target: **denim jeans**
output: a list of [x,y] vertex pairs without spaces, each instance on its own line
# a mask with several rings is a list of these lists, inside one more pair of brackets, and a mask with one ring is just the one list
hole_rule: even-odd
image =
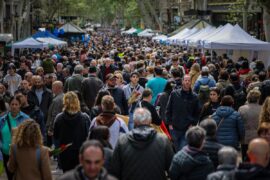
[[175,147],[176,151],[177,152],[183,148],[187,143],[186,144],[185,133],[187,132],[183,131],[179,131],[174,129],[172,130],[170,130],[170,132],[172,137],[173,143]]
[[130,111],[129,116],[128,129],[131,130],[134,128],[133,114],[133,112],[131,112]]

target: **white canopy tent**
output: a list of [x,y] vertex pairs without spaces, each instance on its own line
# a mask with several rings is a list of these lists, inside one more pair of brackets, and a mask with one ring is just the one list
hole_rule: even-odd
[[230,55],[232,59],[236,59],[240,57],[241,56],[247,57],[251,59],[255,57],[262,60],[267,67],[270,63],[270,43],[259,40],[253,37],[243,30],[239,25],[235,25],[235,26],[228,28],[223,29],[219,32],[211,37],[207,38],[204,42],[204,48],[213,50],[213,49],[218,51],[227,50],[233,50]]
[[211,26],[209,26],[207,27],[203,29],[202,29],[196,33],[184,39],[182,43],[184,44],[182,45],[185,45],[189,46],[190,42],[194,42],[194,41],[196,42],[203,37],[204,37],[209,34],[216,30],[216,28]]
[[122,34],[132,34],[137,31],[137,29],[132,27],[133,28],[128,29],[130,30],[124,31],[123,30]]
[[154,41],[166,41],[168,37],[165,35],[158,35],[154,37],[151,39]]
[[187,32],[187,33],[176,39],[176,43],[180,45],[184,39],[185,39],[195,34],[200,30],[196,28],[192,28],[192,29]]
[[141,32],[137,34],[139,35],[137,36],[142,37],[151,37],[155,35],[155,34],[152,29],[146,29]]
[[29,48],[33,49],[40,48],[38,49],[43,49],[47,47],[48,47],[48,43],[41,42],[31,37],[28,38],[23,40],[12,44],[12,55],[14,55],[15,48],[16,49]]
[[204,48],[211,49],[230,49],[235,50],[233,49],[240,50],[248,50],[259,51],[263,51],[265,50],[270,51],[270,43],[259,40],[253,37],[243,30],[239,25],[235,25],[234,27],[229,29],[225,29],[217,34],[205,40],[204,47]]
[[67,46],[67,42],[56,39],[49,37],[45,37],[47,38],[37,38],[37,40],[42,42],[47,43],[52,45],[61,47],[66,46]]
[[221,26],[217,28],[212,28],[210,31],[210,29],[205,31],[197,36],[195,36],[189,39],[188,42],[188,46],[197,47],[201,46],[202,41],[207,37],[208,37],[215,34],[221,30],[224,26]]
[[171,42],[175,42],[176,40],[177,39],[178,39],[182,36],[186,34],[191,30],[187,28],[184,29],[175,35],[171,36],[172,37],[167,38],[167,41],[171,43]]
[[72,23],[69,22],[65,24],[58,29],[61,30],[61,29],[66,33],[73,33],[82,34],[86,33],[84,30]]

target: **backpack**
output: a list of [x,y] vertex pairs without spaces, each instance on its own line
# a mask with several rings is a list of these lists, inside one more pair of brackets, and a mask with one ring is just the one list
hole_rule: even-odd
[[208,101],[210,92],[209,81],[210,83],[211,79],[207,79],[209,80],[204,84],[203,84],[199,81],[200,86],[199,87],[198,95],[200,102],[204,104],[204,103]]
[[233,97],[234,95],[235,106],[235,110],[238,110],[239,107],[245,104],[246,100],[246,96],[247,96],[245,92],[244,93],[244,88],[242,86],[238,89],[236,90],[233,85],[234,92]]

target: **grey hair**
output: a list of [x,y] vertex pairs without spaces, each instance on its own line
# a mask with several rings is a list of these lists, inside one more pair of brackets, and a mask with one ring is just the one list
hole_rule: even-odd
[[152,117],[150,111],[144,108],[137,108],[134,113],[133,115],[133,119],[135,124],[150,124],[152,120]]
[[198,126],[194,126],[196,127],[192,127],[188,129],[185,135],[186,141],[187,139],[187,144],[191,147],[197,148],[201,148],[202,145],[205,139],[206,133],[206,131],[202,128]]
[[74,69],[74,73],[77,74],[83,73],[82,72],[84,68],[82,65],[76,65]]
[[227,147],[222,147],[218,152],[218,154],[219,164],[230,165],[236,165],[237,161],[237,157],[238,155],[236,150],[232,147],[225,146]]

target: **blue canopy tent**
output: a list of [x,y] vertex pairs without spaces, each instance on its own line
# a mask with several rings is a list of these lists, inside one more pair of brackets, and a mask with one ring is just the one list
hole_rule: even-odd
[[52,32],[46,31],[39,31],[37,32],[33,35],[31,36],[36,39],[39,38],[43,38],[50,37],[55,39],[59,39],[58,40],[60,39],[51,33]]

